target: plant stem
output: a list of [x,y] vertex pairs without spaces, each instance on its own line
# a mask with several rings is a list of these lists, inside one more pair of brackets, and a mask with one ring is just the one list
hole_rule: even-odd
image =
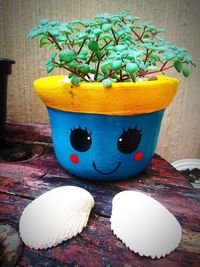
[[51,42],[53,45],[54,41],[49,38],[46,39]]
[[[73,69],[71,69],[65,66],[63,66],[63,68],[72,73],[84,80],[84,81],[88,82],[90,80],[88,80],[83,76],[75,70]],[[54,62],[54,64],[59,65],[59,63],[58,62]]]
[[88,38],[84,38],[84,39],[76,55],[80,55],[79,54],[81,51],[87,39]]
[[94,56],[95,52],[92,52],[89,59],[89,60],[85,63],[89,65],[90,63],[90,62]]
[[140,78],[141,77],[145,77],[147,75],[153,74],[165,71],[173,67],[175,65],[171,65],[167,67],[163,67],[163,65],[159,70],[153,71],[147,72],[149,71],[139,73]]
[[[93,51],[89,59],[86,63],[86,64],[90,64],[90,62],[94,56],[95,54]],[[99,49],[99,51],[103,50],[110,42],[111,44],[111,41],[109,41],[109,42],[104,45],[104,46]],[[102,59],[106,54],[105,54],[100,58]]]
[[48,33],[50,37],[51,37],[53,41],[56,45],[59,50],[61,51],[62,49],[55,37],[49,32]]
[[91,78],[89,75],[90,74],[86,74],[86,75],[88,78],[90,82]]
[[68,35],[67,38],[68,38],[71,49],[73,48],[73,44]]
[[102,50],[108,45],[111,43],[111,39],[110,41],[100,48],[100,50]]
[[168,61],[166,61],[161,68],[160,71],[164,71],[163,70],[166,65]]
[[121,71],[120,69],[120,81],[123,81],[122,69]]
[[97,63],[95,76],[94,79],[94,81],[97,81],[97,77],[99,72],[100,63],[103,58],[106,54],[106,52],[104,55],[99,58],[97,59],[99,59]]
[[[90,64],[90,62],[94,56],[95,55],[95,51],[94,53],[93,51],[89,59],[86,63],[86,64]],[[99,37],[99,35],[96,40],[97,44],[98,43]]]
[[[135,30],[131,29],[131,30],[136,36],[139,40],[140,41],[143,43],[142,39],[141,38],[137,32]],[[126,25],[127,24],[123,18],[120,18],[121,21]]]
[[146,56],[144,62],[145,65],[146,63],[148,58],[152,52],[151,50],[150,53],[147,47]]
[[112,76],[117,72],[115,71],[110,70],[109,74],[102,78],[99,82],[101,82],[106,79]]
[[146,29],[146,26],[145,26],[142,33],[140,37],[140,40],[142,40],[144,34]]
[[111,27],[111,31],[115,40],[116,46],[118,43],[119,39],[117,39],[116,35],[113,29]]

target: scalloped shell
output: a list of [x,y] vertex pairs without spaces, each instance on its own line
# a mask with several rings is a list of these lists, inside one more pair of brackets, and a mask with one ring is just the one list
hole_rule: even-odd
[[43,249],[52,247],[79,234],[86,225],[91,211],[94,205],[94,200],[91,194],[84,189],[74,186],[64,186],[62,187],[58,187],[43,194],[30,203],[24,210],[20,218],[19,227],[20,235],[24,243],[31,248],[38,249]]
[[149,256],[152,258],[159,258],[167,255],[178,247],[182,236],[182,229],[179,223],[176,219],[173,214],[168,211],[161,203],[149,196],[143,193],[135,191],[122,191],[115,196],[112,203],[111,228],[116,236],[130,249],[141,256]]

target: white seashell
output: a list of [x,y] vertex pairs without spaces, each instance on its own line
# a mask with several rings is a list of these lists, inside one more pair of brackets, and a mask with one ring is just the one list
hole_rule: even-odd
[[141,256],[149,256],[153,258],[157,257],[158,258],[163,257],[173,251],[180,243],[182,235],[182,229],[179,223],[173,215],[159,202],[151,197],[146,195],[143,193],[135,191],[124,191],[117,194],[113,199],[112,205],[111,228],[116,236],[131,250],[137,253]]
[[74,186],[62,186],[54,189],[43,194],[30,203],[24,210],[20,219],[19,226],[20,235],[24,243],[31,248],[38,249],[42,249],[49,248],[58,244],[75,236],[83,230],[87,223],[91,210],[94,205],[94,200],[91,194],[84,189]]

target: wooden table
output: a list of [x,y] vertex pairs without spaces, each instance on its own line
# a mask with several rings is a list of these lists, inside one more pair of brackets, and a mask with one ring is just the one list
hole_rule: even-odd
[[[34,199],[43,193],[55,187],[66,185],[75,185],[87,189],[93,196],[95,200],[95,206],[92,211],[87,227],[82,232],[74,238],[63,243],[54,248],[36,251],[25,246],[21,247],[22,253],[17,266],[87,266],[91,267],[106,266],[104,267],[117,266],[160,266],[165,267],[178,266],[200,266],[200,195],[186,180],[181,174],[177,171],[165,160],[159,156],[155,155],[148,169],[140,175],[136,177],[125,181],[113,182],[97,182],[84,180],[73,177],[64,171],[59,165],[55,157],[52,146],[50,128],[46,125],[21,124],[15,125],[8,125],[7,138],[7,145],[13,151],[8,153],[8,148],[2,152],[8,160],[22,159],[27,156],[32,158],[17,162],[7,162],[0,156],[0,223],[6,223],[13,226],[18,231],[19,220],[23,209]],[[180,223],[183,229],[183,235],[181,243],[176,250],[164,258],[153,260],[147,257],[142,257],[132,252],[123,245],[121,241],[116,238],[111,231],[109,218],[111,214],[111,207],[112,199],[116,193],[128,189],[134,189],[147,193],[159,201],[174,214]]]

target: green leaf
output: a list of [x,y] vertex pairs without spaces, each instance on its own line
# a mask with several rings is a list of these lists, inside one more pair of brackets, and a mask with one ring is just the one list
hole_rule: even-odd
[[112,63],[112,61],[111,60],[107,60],[103,62],[102,61],[101,67],[102,69],[109,68],[111,67]]
[[176,55],[172,52],[169,52],[165,53],[165,58],[168,62],[169,61],[175,58]]
[[88,55],[88,50],[84,49],[82,49],[80,53],[86,55]]
[[190,73],[190,71],[188,67],[184,66],[182,68],[182,72],[185,77],[188,77]]
[[109,74],[109,70],[106,68],[102,68],[101,70],[102,72],[105,76]]
[[48,41],[47,40],[48,36],[44,35],[46,36],[44,36],[40,38],[40,42],[39,47],[42,47],[47,44],[52,44]]
[[102,83],[104,87],[110,87],[112,84],[112,80],[110,78],[106,78],[108,79],[105,79]]
[[40,22],[40,25],[44,26],[48,24],[48,20],[47,19],[44,19],[40,20],[39,24]]
[[126,50],[124,49],[127,49],[127,46],[125,45],[116,45],[116,48],[115,46],[116,51],[120,51],[119,52]]
[[87,32],[85,33],[89,33],[87,34],[91,33],[92,29],[91,27],[87,27],[85,31]]
[[52,63],[48,64],[50,65],[46,65],[46,69],[47,73],[50,73],[55,67],[56,66]]
[[177,58],[181,60],[184,60],[184,53],[181,53],[177,55]]
[[43,29],[39,28],[32,30],[28,33],[28,37],[32,39],[36,37],[41,35],[44,36],[44,34]]
[[51,21],[50,20],[49,25],[53,27],[57,25],[58,25],[59,22],[57,21]]
[[126,34],[126,31],[124,30],[116,30],[116,34],[118,38],[119,38]]
[[150,38],[150,35],[148,34],[144,34],[143,38],[145,39],[146,37],[147,39]]
[[90,71],[90,66],[86,64],[84,66],[80,68],[81,73],[84,75],[88,74]]
[[103,40],[106,41],[106,39],[110,39],[108,40],[113,41],[115,40],[113,36],[112,35],[107,33],[108,34],[101,35],[99,39],[99,40]]
[[126,70],[127,72],[132,74],[135,73],[138,68],[136,63],[128,63],[126,66]]
[[82,21],[77,19],[78,20],[74,20],[70,22],[73,24],[78,24],[83,25],[83,22]]
[[81,53],[78,55],[77,56],[78,59],[86,61],[87,59],[87,55]]
[[91,39],[93,39],[97,36],[95,34],[91,33],[87,36]]
[[57,30],[60,32],[62,32],[66,34],[67,35],[71,34],[73,32],[67,27],[62,25],[58,27],[57,27],[56,31]]
[[88,47],[91,51],[96,52],[99,50],[99,46],[97,42],[96,41],[92,41],[88,43]]
[[193,61],[191,56],[190,55],[186,55],[185,58],[186,63],[191,63]]
[[71,62],[74,58],[74,51],[68,50],[65,50],[61,51],[59,55],[60,61]]
[[114,60],[112,63],[112,69],[115,71],[119,70],[122,66],[122,60]]
[[91,61],[92,62],[94,63],[98,61],[98,58],[97,57],[93,57]]
[[102,30],[97,28],[95,29],[93,29],[92,32],[95,36],[101,34],[102,32]]
[[137,62],[137,64],[138,68],[142,71],[145,71],[146,69],[145,65],[143,61],[141,61]]
[[182,61],[178,59],[174,61],[174,66],[176,70],[176,71],[180,73],[182,69]]
[[69,80],[70,79],[74,76],[74,73],[69,73],[68,76]]
[[158,67],[151,65],[147,67],[147,70],[150,71],[157,71],[158,69]]
[[102,26],[102,30],[103,32],[107,32],[112,28],[112,24],[105,24]]
[[50,65],[48,64],[52,63],[51,57],[50,59],[49,59],[45,61],[45,65]]
[[80,80],[77,76],[74,75],[71,80],[72,85],[76,86],[77,85],[79,84]]
[[52,62],[55,61],[57,54],[58,53],[54,52],[51,54],[51,60]]
[[117,59],[121,59],[121,53],[119,52],[111,52],[109,56],[107,57],[110,59],[115,59],[113,60]]
[[100,73],[101,74],[98,74],[97,78],[97,82],[101,81],[102,80],[104,76]]
[[57,38],[58,41],[61,42],[66,41],[66,37],[62,35],[59,35]]
[[118,79],[118,75],[117,74],[113,74],[112,76],[111,74],[112,81],[113,79],[117,80]]
[[76,37],[79,39],[82,39],[86,37],[88,35],[84,32],[79,32],[81,33],[78,33]]
[[136,74],[134,73],[129,73],[130,76],[133,82],[136,82]]
[[67,62],[67,66],[72,69],[76,69],[78,67],[78,63],[74,62],[76,61],[70,61],[72,62]]
[[54,37],[58,37],[60,32],[57,30],[53,30],[50,32]]
[[96,70],[95,69],[91,69],[90,72],[90,73],[95,74],[96,74]]
[[54,44],[51,44],[48,48],[49,51],[53,48],[57,47],[56,46],[56,44],[52,43]]

